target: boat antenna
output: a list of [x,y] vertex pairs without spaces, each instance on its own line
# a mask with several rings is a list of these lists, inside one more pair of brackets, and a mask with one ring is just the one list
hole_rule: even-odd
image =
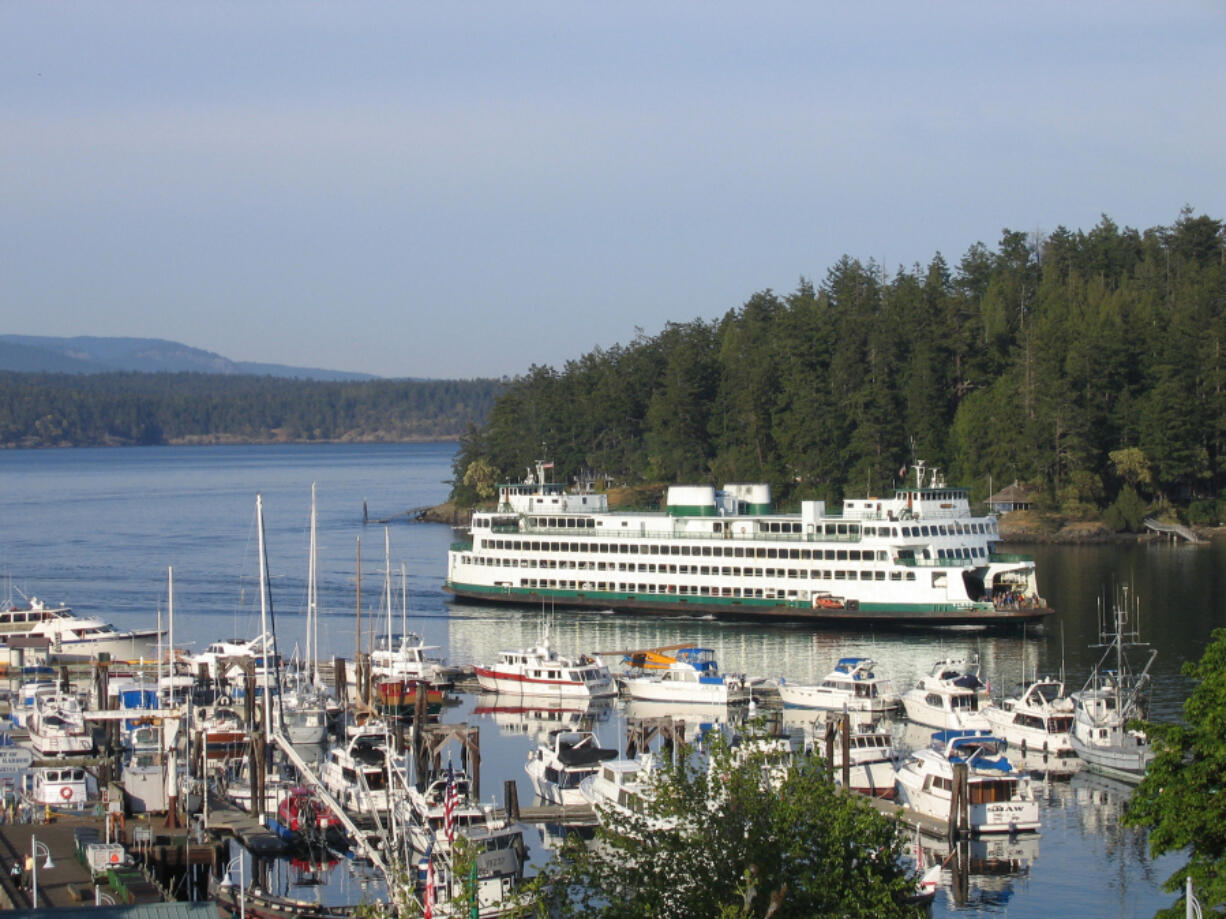
[[1064,622],[1061,620],[1060,627],[1060,639],[1061,655],[1060,678],[1061,683],[1065,683],[1065,635]]

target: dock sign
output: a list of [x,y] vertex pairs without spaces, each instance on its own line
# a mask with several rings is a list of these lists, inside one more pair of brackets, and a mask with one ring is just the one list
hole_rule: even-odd
[[29,749],[17,747],[5,747],[0,749],[0,775],[13,775],[27,771],[33,763],[33,752]]

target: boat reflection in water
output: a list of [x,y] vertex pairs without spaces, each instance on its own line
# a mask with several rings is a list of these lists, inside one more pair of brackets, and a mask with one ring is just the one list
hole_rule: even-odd
[[945,838],[920,835],[919,842],[926,863],[940,862],[944,865],[940,885],[951,906],[959,909],[988,907],[994,910],[1008,903],[1014,892],[1015,881],[1028,875],[1039,854],[1040,836],[1036,834],[1017,834],[965,839],[951,845]]
[[482,692],[477,698],[472,714],[492,717],[502,736],[519,737],[540,741],[556,730],[589,730],[591,725],[608,721],[614,710],[614,701],[608,698],[568,699],[515,694],[509,695]]

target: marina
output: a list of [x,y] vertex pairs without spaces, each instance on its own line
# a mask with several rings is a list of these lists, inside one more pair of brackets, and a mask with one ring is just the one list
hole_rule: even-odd
[[[1097,638],[1093,599],[1113,577],[1095,559],[1108,560],[1107,553],[1079,553],[1079,565],[1090,570],[1080,587],[1060,578],[1060,549],[1034,553],[1063,625],[1025,630],[890,634],[811,631],[791,626],[630,617],[600,611],[561,613],[447,601],[441,589],[441,561],[451,536],[444,527],[402,526],[392,530],[394,568],[408,554],[407,625],[440,653],[449,666],[467,669],[503,649],[534,647],[549,620],[551,641],[564,654],[592,653],[607,648],[662,648],[687,643],[712,649],[723,670],[811,684],[831,672],[839,658],[871,657],[875,672],[907,690],[929,671],[935,659],[977,655],[995,700],[1036,672],[1055,672],[1062,662],[1061,645],[1070,649],[1068,683],[1081,686],[1094,662],[1073,649],[1086,647]],[[1042,827],[1034,840],[971,842],[962,875],[946,870],[933,914],[1000,912],[1035,916],[1051,909],[1047,891],[1057,891],[1065,901],[1119,905],[1118,915],[1146,915],[1170,900],[1155,885],[1173,869],[1149,863],[1135,843],[1142,836],[1118,827],[1118,812],[1128,792],[1092,774],[1034,784]],[[513,700],[476,692],[475,683],[459,679],[452,703],[441,708],[439,730],[465,731],[476,736],[485,766],[477,799],[506,810],[519,798],[521,819],[536,821],[525,836],[529,866],[546,860],[558,833],[555,823],[578,815],[533,804],[526,754],[553,727],[585,725],[604,745],[624,753],[630,726],[637,716],[656,719],[661,713],[634,711],[628,702],[536,702],[526,695]],[[203,534],[167,552],[175,566],[176,644],[204,649],[215,637],[259,634],[256,576],[234,577],[252,551],[245,546],[239,522],[250,518],[251,472],[238,472],[231,486],[235,494],[205,512],[177,493],[172,505],[153,508],[154,515],[192,515],[202,533],[218,544],[218,534],[240,531],[228,552],[207,547]],[[360,684],[363,669],[353,660],[353,549],[356,538],[370,543],[376,562],[366,557],[375,606],[362,610],[364,624],[375,619],[379,598],[384,532],[360,529],[360,499],[331,496],[321,485],[320,662],[346,661],[341,671],[353,684]],[[308,450],[300,470],[273,459],[279,486],[266,490],[273,596],[276,599],[278,645],[285,657],[306,636],[305,581],[288,573],[306,553],[309,481],[328,471]],[[135,556],[132,541],[120,519],[111,527],[115,562],[95,562],[88,577],[92,602],[31,564],[42,547],[26,546],[14,557],[14,543],[5,548],[31,588],[71,599],[82,610],[106,607],[118,627],[147,627],[165,605],[165,566],[115,577],[123,559]],[[1187,691],[1176,672],[1178,660],[1198,655],[1192,630],[1154,639],[1163,645],[1157,667],[1152,671],[1151,716],[1170,716]],[[297,891],[332,907],[378,896],[378,881],[346,859],[318,872],[326,883]],[[1085,862],[1084,876],[1108,865],[1133,866],[1126,873],[1114,872],[1106,890],[1068,890],[1067,863]],[[272,891],[279,872],[288,895],[293,860],[259,856]],[[1145,568],[1136,580],[1136,593],[1179,599],[1179,585],[1155,583]],[[783,724],[799,727],[812,720],[776,707],[764,691],[755,711],[777,711]],[[924,845],[945,859],[958,851],[936,825]],[[394,478],[412,470],[415,451],[401,451],[395,460]],[[216,459],[208,459],[191,488],[210,488]],[[447,453],[422,477],[437,482]],[[254,855],[242,854],[248,882],[255,868]],[[394,451],[371,451],[373,468]],[[302,521],[295,526],[285,524],[285,513]],[[1068,608],[1090,611],[1081,621]],[[686,721],[688,737],[700,721]],[[135,577],[147,583],[134,594]],[[251,458],[252,450],[229,455]]]

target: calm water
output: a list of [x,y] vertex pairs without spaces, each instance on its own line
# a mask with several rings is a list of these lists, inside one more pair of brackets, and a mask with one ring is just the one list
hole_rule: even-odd
[[[384,527],[362,525],[364,500],[372,518],[402,516],[388,527],[396,615],[400,615],[403,582],[410,627],[441,647],[449,661],[460,664],[489,659],[501,648],[529,645],[539,639],[546,613],[449,602],[441,588],[450,528],[406,522],[405,509],[439,502],[447,492],[452,444],[94,449],[55,451],[0,451],[0,567],[5,589],[71,605],[81,614],[99,614],[122,626],[150,625],[167,606],[166,568],[174,568],[177,643],[197,648],[218,637],[258,632],[255,494],[263,493],[277,632],[285,654],[302,641],[311,483],[317,483],[323,651],[352,658],[355,649],[358,557],[361,553],[363,623],[379,614],[384,576]],[[593,613],[555,615],[553,643],[564,650],[605,651],[696,641],[716,648],[724,669],[805,681],[822,676],[845,653],[870,653],[903,689],[943,654],[977,652],[995,689],[1011,689],[1024,673],[1066,671],[1069,684],[1078,687],[1094,664],[1098,597],[1125,583],[1141,600],[1141,631],[1160,652],[1155,668],[1154,717],[1177,717],[1188,687],[1179,670],[1183,661],[1200,657],[1212,629],[1226,623],[1226,544],[1206,546],[1027,547],[1038,558],[1041,588],[1060,614],[1042,629],[864,633],[674,619],[659,621]],[[984,871],[972,878],[968,905],[940,897],[933,914],[1035,916],[1062,914],[1148,916],[1174,899],[1158,888],[1178,862],[1147,859],[1143,835],[1119,827],[1126,789],[1081,775],[1071,782],[1044,787],[1043,833],[983,853]],[[446,717],[482,726],[484,797],[500,792],[505,778],[518,780],[521,801],[532,800],[522,765],[533,738],[568,713],[499,711],[494,699],[466,697]],[[600,713],[599,730],[605,742],[616,744],[626,714],[615,707]],[[344,876],[330,885],[329,899],[360,898],[360,881]],[[544,831],[533,856],[546,858],[550,834]]]

